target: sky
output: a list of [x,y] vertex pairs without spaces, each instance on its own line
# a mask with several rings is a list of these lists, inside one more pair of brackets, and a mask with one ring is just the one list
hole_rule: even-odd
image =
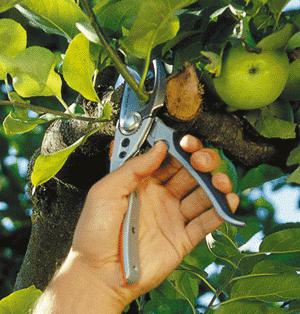
[[293,0],[289,2],[285,9],[289,10],[292,9],[296,9],[300,7],[300,0]]

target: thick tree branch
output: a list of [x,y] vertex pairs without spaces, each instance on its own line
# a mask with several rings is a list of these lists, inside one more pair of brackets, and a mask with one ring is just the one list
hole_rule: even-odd
[[193,125],[193,132],[207,140],[217,147],[222,148],[230,157],[248,167],[252,167],[262,163],[270,163],[279,165],[283,165],[282,160],[278,158],[280,154],[280,146],[276,146],[274,142],[255,135],[253,130],[246,130],[251,127],[237,116],[224,112],[202,111]]

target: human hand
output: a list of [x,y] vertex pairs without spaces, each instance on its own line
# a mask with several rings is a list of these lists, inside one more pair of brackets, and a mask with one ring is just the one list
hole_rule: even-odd
[[[195,180],[175,159],[171,158],[167,166],[159,168],[167,153],[167,146],[162,142],[158,142],[151,150],[144,154],[130,160],[121,167],[108,175],[94,185],[90,190],[75,232],[72,248],[72,253],[95,274],[95,280],[99,280],[117,299],[123,307],[139,296],[159,285],[176,267],[189,252],[209,233],[215,230],[223,221],[211,207],[211,202]],[[120,228],[128,206],[128,197],[134,190],[138,191],[140,203],[139,242],[140,268],[141,274],[139,282],[132,286],[126,286],[123,281],[118,248]],[[180,144],[183,149],[191,154],[191,164],[195,169],[205,172],[212,171],[217,168],[220,161],[219,155],[211,149],[203,147],[200,140],[189,135],[183,138]],[[231,193],[232,185],[227,175],[219,173],[212,178],[214,186],[225,194],[231,210],[235,211],[239,202],[238,195]]]
[[[66,259],[41,297],[34,310],[35,314],[65,313],[63,314],[100,313],[106,314],[121,313],[124,307],[139,296],[156,287],[169,275],[189,252],[209,233],[215,230],[223,221],[211,207],[211,202],[192,176],[172,157],[168,164],[160,167],[167,154],[166,143],[159,142],[148,152],[130,160],[121,167],[100,180],[90,189],[75,232],[71,249]],[[134,191],[138,191],[140,212],[139,231],[140,278],[137,284],[129,286],[124,283],[119,255],[119,236],[122,222],[128,206],[128,196]],[[203,147],[197,138],[187,135],[182,139],[180,144],[183,149],[191,154],[190,160],[193,167],[199,171],[210,172],[218,167],[220,160],[219,155],[211,149]],[[237,208],[239,201],[238,195],[231,193],[232,187],[229,177],[221,172],[212,177],[213,185],[225,194],[230,208],[234,212]]]

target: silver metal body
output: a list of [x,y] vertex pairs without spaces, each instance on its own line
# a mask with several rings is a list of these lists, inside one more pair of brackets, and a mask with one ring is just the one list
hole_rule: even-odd
[[[146,104],[141,103],[137,96],[129,86],[125,84],[124,94],[122,99],[120,117],[116,127],[115,138],[111,163],[110,172],[121,166],[125,161],[137,155],[142,145],[146,140],[152,146],[156,141],[161,140],[165,141],[168,146],[168,152],[176,158],[186,168],[208,195],[218,214],[226,221],[238,226],[243,226],[244,222],[237,220],[231,213],[226,202],[224,195],[213,187],[211,183],[211,175],[198,172],[189,164],[189,154],[185,152],[180,148],[179,143],[181,135],[173,129],[165,125],[162,120],[156,117],[156,113],[159,108],[163,106],[165,95],[165,81],[166,75],[162,64],[154,59],[153,63],[154,87],[149,102]],[[138,239],[139,210],[138,203],[138,194],[135,192],[130,195],[128,209],[123,222],[122,237],[123,268],[126,280],[130,285],[138,281],[140,274]],[[138,83],[141,77],[133,70],[129,69]]]

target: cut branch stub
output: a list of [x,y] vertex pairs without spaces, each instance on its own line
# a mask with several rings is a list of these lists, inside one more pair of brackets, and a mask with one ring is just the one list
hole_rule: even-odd
[[198,79],[196,71],[193,65],[188,63],[185,63],[183,71],[175,75],[170,77],[167,82],[166,93],[166,105],[169,115],[179,120],[184,121],[188,121],[193,119],[199,114],[202,102],[203,88],[200,83]]

